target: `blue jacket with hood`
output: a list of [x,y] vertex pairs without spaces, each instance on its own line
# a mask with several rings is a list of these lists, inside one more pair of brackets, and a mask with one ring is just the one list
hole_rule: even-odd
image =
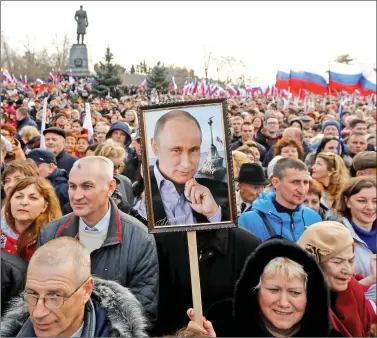
[[262,192],[257,200],[253,202],[251,210],[243,213],[238,220],[239,225],[255,234],[261,241],[265,241],[271,237],[262,219],[255,210],[262,212],[266,216],[277,235],[281,236],[292,241],[297,242],[303,233],[306,227],[318,222],[321,222],[322,220],[318,213],[311,209],[301,205],[293,213],[292,217],[287,213],[281,213],[277,211],[273,203],[276,197],[276,192],[267,194]]
[[129,129],[126,123],[122,122],[117,122],[112,125],[107,134],[105,138],[111,138],[113,131],[117,130],[121,130],[126,134],[126,138],[125,142],[124,147],[127,153],[127,156],[125,160],[125,168],[121,175],[127,176],[134,183],[137,179],[137,173],[139,165],[139,160],[137,154],[135,150],[129,147],[132,141],[131,134]]

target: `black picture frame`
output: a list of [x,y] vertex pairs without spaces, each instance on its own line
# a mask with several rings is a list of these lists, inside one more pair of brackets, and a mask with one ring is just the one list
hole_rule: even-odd
[[[227,102],[226,98],[217,98],[215,99],[205,99],[172,103],[167,103],[138,107],[139,129],[141,137],[141,145],[142,161],[145,190],[145,202],[147,211],[148,223],[148,228],[150,233],[198,231],[237,227],[237,216],[236,201],[234,187],[234,179],[231,149],[231,138],[229,122],[227,114]],[[152,135],[148,134],[147,121],[147,115],[167,110],[184,110],[188,108],[192,111],[195,107],[199,109],[210,106],[219,108],[222,121],[216,123],[221,123],[222,127],[221,141],[223,139],[224,155],[223,161],[224,169],[220,167],[213,172],[213,165],[210,172],[215,174],[226,172],[226,179],[224,175],[223,181],[218,181],[218,186],[223,187],[224,180],[227,187],[227,196],[228,204],[224,206],[220,204],[224,211],[221,216],[227,218],[219,222],[205,222],[192,224],[172,225],[167,224],[163,225],[156,224],[155,214],[158,212],[153,208],[159,205],[158,209],[163,208],[161,196],[156,194],[156,182],[152,187],[151,173],[152,167],[150,161],[151,154],[148,149]],[[211,146],[209,150],[213,156],[214,152],[212,147],[216,141],[213,141],[212,126],[209,115],[208,120],[208,124],[211,131]],[[202,168],[198,169],[197,175],[203,169],[204,172],[209,172],[204,169],[208,161],[209,153]],[[221,157],[216,149],[217,157],[214,158],[219,160],[216,162],[219,163]],[[224,191],[220,189],[208,189],[214,194],[218,190]],[[152,126],[154,131],[155,125]],[[152,192],[155,192],[154,197]]]

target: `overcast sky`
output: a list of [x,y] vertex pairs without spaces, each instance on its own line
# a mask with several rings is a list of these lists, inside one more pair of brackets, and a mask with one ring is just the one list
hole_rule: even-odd
[[[196,70],[197,75],[204,76],[204,56],[210,52],[216,57],[231,56],[243,60],[247,66],[246,71],[248,76],[258,77],[260,84],[274,83],[277,70],[307,68],[322,70],[327,69],[328,62],[341,54],[348,53],[360,62],[373,66],[376,58],[376,1],[272,2],[268,1],[236,2],[177,1],[171,2],[154,2],[140,1],[136,2],[48,1],[1,1],[1,28],[13,46],[21,51],[28,40],[38,49],[50,46],[53,35],[57,33],[61,37],[67,32],[73,44],[76,40],[76,23],[74,19],[75,12],[82,3],[88,15],[89,25],[85,39],[93,64],[103,58],[107,45],[109,45],[116,61],[128,69],[142,59],[146,59],[147,64],[155,64],[159,59],[166,64],[174,64]],[[209,70],[212,77],[217,78],[215,64]]]

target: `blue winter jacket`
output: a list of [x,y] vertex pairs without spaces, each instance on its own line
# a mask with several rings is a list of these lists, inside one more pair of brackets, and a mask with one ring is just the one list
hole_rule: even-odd
[[322,220],[319,214],[313,210],[302,205],[298,207],[291,217],[288,213],[279,213],[274,206],[273,201],[276,197],[276,193],[262,193],[257,200],[253,202],[251,210],[245,212],[239,217],[238,222],[240,226],[252,232],[263,241],[267,240],[271,237],[263,221],[255,209],[265,214],[276,234],[294,242],[298,241],[305,229],[307,227]]

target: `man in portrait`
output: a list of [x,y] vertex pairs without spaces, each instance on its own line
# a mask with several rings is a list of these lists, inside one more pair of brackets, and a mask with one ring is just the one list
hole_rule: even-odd
[[188,112],[181,110],[172,110],[159,118],[156,124],[153,137],[151,141],[152,150],[157,158],[156,164],[150,167],[150,173],[153,211],[156,226],[171,225],[186,225],[200,223],[214,223],[230,220],[229,211],[229,201],[227,184],[221,181],[204,178],[195,178],[199,165],[201,152],[202,136],[201,128],[197,120]]

